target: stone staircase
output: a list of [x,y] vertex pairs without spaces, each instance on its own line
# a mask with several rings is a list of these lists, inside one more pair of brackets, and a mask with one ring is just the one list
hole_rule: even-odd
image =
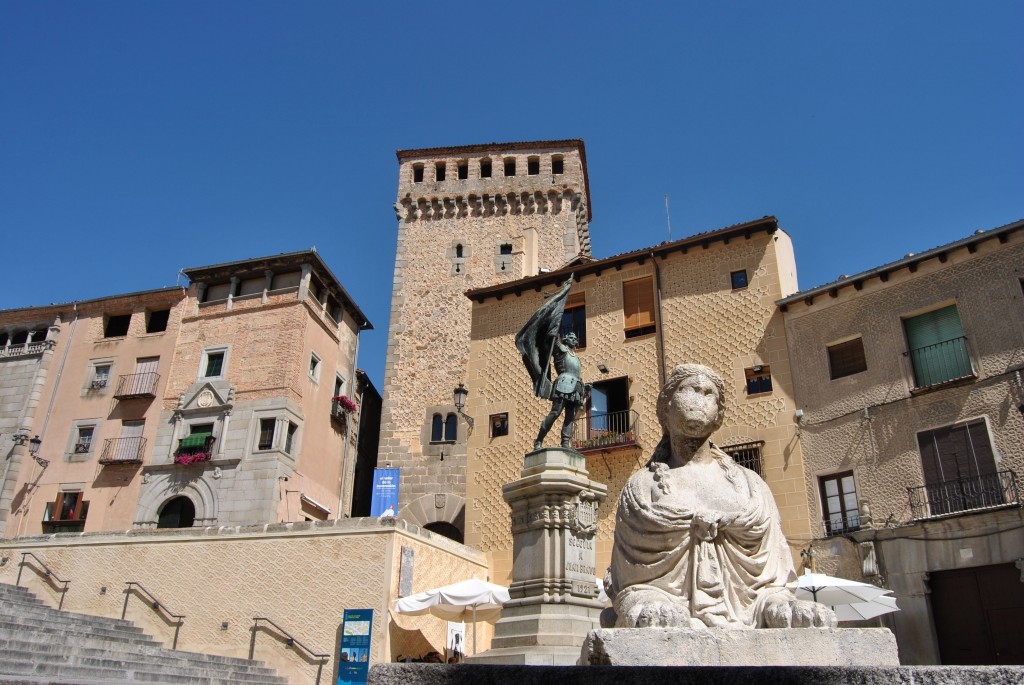
[[59,611],[44,604],[24,588],[0,583],[0,685],[52,683],[84,685],[115,683],[181,684],[198,685],[287,685],[288,681],[254,661],[165,649],[129,621]]

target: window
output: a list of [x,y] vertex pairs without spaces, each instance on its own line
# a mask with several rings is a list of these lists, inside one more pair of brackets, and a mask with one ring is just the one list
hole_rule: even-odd
[[146,443],[144,435],[144,421],[123,421],[119,437],[113,440],[106,441],[101,457],[101,462],[126,463],[134,463],[141,462]]
[[831,379],[833,380],[863,372],[867,369],[862,337],[858,337],[851,340],[827,346],[828,359]]
[[480,178],[492,178],[492,164],[490,159],[485,159],[480,161]]
[[464,246],[460,243],[456,245],[455,251],[456,253],[455,255],[458,260],[464,257]]
[[451,442],[455,442],[457,437],[457,418],[454,413],[450,413],[444,418],[440,413],[436,413],[432,416],[431,435],[431,443]]
[[147,318],[146,333],[153,333],[164,332],[167,328],[170,309],[158,310],[147,312]]
[[647,335],[656,331],[654,312],[653,280],[650,276],[645,278],[623,282],[623,291],[624,329],[626,339]]
[[286,434],[284,453],[291,455],[293,449],[295,437],[298,427],[296,424],[289,422]]
[[131,314],[124,314],[122,315],[112,315],[106,317],[104,329],[104,337],[122,337],[128,334],[131,318]]
[[489,419],[490,431],[490,437],[492,438],[504,436],[507,436],[509,432],[508,421],[508,415],[507,411],[502,413],[491,415]]
[[502,243],[499,247],[499,255],[513,255],[513,245],[510,243]]
[[73,448],[73,453],[78,454],[88,454],[91,450],[95,428],[94,426],[77,426],[75,441]]
[[91,389],[99,389],[107,386],[109,383],[111,368],[111,363],[99,363],[94,365],[92,377],[90,384]]
[[337,397],[342,395],[344,383],[344,378],[339,375],[336,375],[333,392],[333,397]]
[[629,408],[629,378],[620,377],[594,383],[587,404],[585,418],[578,419],[574,428],[574,448],[583,451],[590,449],[605,449],[622,445],[631,445],[636,443],[634,413]]
[[9,334],[6,332],[0,332],[0,347],[6,347],[9,341]]
[[308,372],[311,379],[317,382],[319,381],[321,365],[321,360],[315,352],[311,354]]
[[461,160],[457,162],[457,176],[459,180],[464,180],[468,179],[468,169],[469,167],[468,160]]
[[224,367],[226,354],[225,350],[210,349],[204,351],[204,356],[201,365],[201,378],[221,378],[224,374]]
[[857,500],[856,488],[852,471],[819,478],[820,492],[825,530],[825,535],[834,535],[859,529],[860,525],[860,517]]
[[916,388],[923,388],[972,376],[973,370],[967,351],[967,346],[956,305],[950,305],[943,308],[905,319],[904,324]]
[[165,503],[159,511],[157,529],[180,528],[186,528],[193,527],[195,516],[195,505],[189,497],[183,496],[177,496]]
[[516,174],[516,162],[515,158],[506,158],[504,161],[504,177],[514,177]]
[[[175,453],[176,461],[184,465],[211,459],[213,450],[212,445],[215,439],[213,435],[214,423],[204,423],[202,424],[191,424],[188,428],[188,435],[180,439],[178,447]],[[181,459],[186,456],[189,459]]]
[[435,165],[435,177],[437,181],[446,181],[446,166],[445,162],[440,162]]
[[733,290],[743,289],[748,287],[748,278],[746,270],[731,271],[731,284]]
[[563,174],[564,165],[563,162],[563,157],[560,155],[554,155],[551,162],[552,164],[552,173],[555,175],[559,175]]
[[929,514],[933,516],[947,513],[1000,505],[1006,501],[1002,481],[997,473],[993,450],[985,420],[980,419],[965,423],[922,432],[917,435],[922,464]]
[[424,164],[413,164],[413,183],[422,183],[424,178]]
[[59,492],[55,500],[49,508],[49,516],[44,514],[44,520],[52,524],[61,524],[58,530],[62,532],[73,532],[73,528],[68,525],[78,524],[83,526],[88,512],[88,502],[84,500],[84,493],[80,490],[75,492]]
[[540,172],[540,161],[539,157],[532,156],[528,158],[528,175],[538,175]]
[[13,345],[23,345],[27,342],[28,338],[28,331],[22,330],[14,333],[10,343]]
[[753,471],[763,478],[762,461],[761,452],[765,441],[757,441],[727,446],[721,448],[725,453],[730,455],[736,463],[743,467]]
[[756,365],[745,370],[747,393],[749,395],[772,392],[772,383],[769,366]]
[[273,449],[274,445],[275,431],[277,419],[273,418],[262,418],[259,424],[259,433],[257,445],[257,450],[268,450]]
[[29,341],[34,343],[37,342],[42,342],[47,339],[48,329],[42,328],[31,332],[30,336]]
[[559,335],[564,336],[571,332],[576,334],[579,348],[586,348],[586,319],[585,294],[581,292],[569,295],[562,317]]

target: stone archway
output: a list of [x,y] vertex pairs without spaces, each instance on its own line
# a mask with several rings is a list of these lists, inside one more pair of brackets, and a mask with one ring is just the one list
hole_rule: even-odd
[[184,528],[193,527],[195,519],[195,503],[188,497],[181,494],[168,500],[160,507],[157,528]]
[[[465,500],[460,496],[449,494],[434,494],[421,496],[404,507],[400,511],[398,517],[425,529],[455,540],[461,543],[464,539],[465,527]],[[459,538],[454,536],[454,531],[458,531]],[[435,525],[431,529],[431,524],[449,524],[447,525]]]
[[159,526],[160,512],[169,501],[179,497],[184,497],[190,500],[194,507],[194,519],[193,526],[199,527],[217,525],[217,500],[215,487],[206,479],[212,477],[206,474],[191,480],[185,480],[175,471],[161,473],[153,472],[146,475],[140,494],[136,514],[135,526],[142,528],[155,528]]

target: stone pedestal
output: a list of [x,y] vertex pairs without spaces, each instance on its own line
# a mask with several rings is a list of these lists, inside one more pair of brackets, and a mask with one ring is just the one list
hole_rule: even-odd
[[755,629],[746,630],[670,628],[633,628],[629,629],[599,629],[588,634],[579,662],[586,665],[637,666],[858,666],[899,666],[896,640],[888,628],[790,629]]
[[590,480],[583,455],[571,449],[545,448],[527,454],[520,479],[503,487],[503,497],[511,509],[514,557],[510,590],[511,601],[506,604],[496,625],[491,650],[470,658],[475,663],[547,665],[572,665],[577,663],[582,645],[588,633],[599,627],[599,615],[603,607],[597,600],[595,541],[598,505],[607,495],[607,486]]

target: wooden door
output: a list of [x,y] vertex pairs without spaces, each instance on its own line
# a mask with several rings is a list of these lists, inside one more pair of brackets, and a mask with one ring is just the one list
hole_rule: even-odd
[[942,663],[950,665],[1024,665],[1024,585],[1021,581],[1021,570],[1011,563],[930,573],[931,603]]

